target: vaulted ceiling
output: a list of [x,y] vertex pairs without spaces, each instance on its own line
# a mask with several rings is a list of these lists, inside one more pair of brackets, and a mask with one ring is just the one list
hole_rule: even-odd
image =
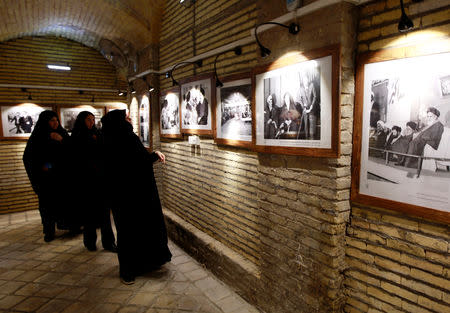
[[25,36],[53,35],[68,38],[101,51],[100,39],[106,39],[113,42],[126,54],[131,54],[144,48],[150,44],[158,42],[163,8],[165,0],[0,0],[0,41],[4,41]]

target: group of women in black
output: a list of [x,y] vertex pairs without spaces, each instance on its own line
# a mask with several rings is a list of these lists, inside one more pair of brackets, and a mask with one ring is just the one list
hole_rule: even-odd
[[[34,129],[27,143],[23,157],[24,164],[32,186],[39,199],[39,209],[43,226],[44,239],[47,243],[55,238],[55,227],[77,233],[82,227],[84,246],[91,251],[96,251],[97,228],[101,229],[103,249],[118,253],[120,277],[123,283],[130,284],[134,282],[135,277],[158,268],[171,259],[171,253],[168,247],[167,233],[153,171],[153,163],[157,161],[165,162],[165,156],[159,151],[149,153],[134,132],[125,110],[114,110],[107,113],[102,119],[102,131],[96,128],[94,115],[87,111],[80,112],[77,118],[71,136],[61,127],[59,119],[55,112],[47,110],[41,113]],[[112,210],[117,233],[117,246],[111,225],[110,210]]]

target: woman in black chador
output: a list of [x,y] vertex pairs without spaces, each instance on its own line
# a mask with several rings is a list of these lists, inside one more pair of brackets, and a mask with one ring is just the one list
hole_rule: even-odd
[[57,222],[59,226],[63,224],[67,224],[67,217],[66,202],[65,196],[67,191],[63,184],[66,173],[67,148],[68,134],[61,126],[56,113],[52,111],[46,110],[40,113],[39,118],[26,146],[23,157],[24,165],[32,186],[39,199],[39,209],[43,225],[44,239],[46,242],[53,241],[55,233],[55,223]]
[[165,263],[171,261],[171,253],[167,245],[167,233],[153,171],[153,163],[158,160],[165,163],[165,156],[159,151],[149,153],[144,147],[138,137],[133,131],[132,126],[126,116],[125,110],[115,110],[108,113],[101,119],[105,146],[106,173],[112,209],[117,231],[117,241],[120,276],[123,283],[130,284],[134,282],[134,278],[147,272],[158,268]]
[[80,214],[83,226],[84,244],[89,251],[95,251],[97,236],[96,228],[101,227],[102,244],[104,249],[116,252],[117,248],[115,244],[115,240],[111,225],[110,214],[110,209],[106,205],[104,200],[105,192],[104,186],[105,184],[102,160],[102,146],[100,133],[95,126],[95,117],[91,112],[83,111],[78,114],[71,136],[72,141],[73,173],[74,180],[73,193],[73,198],[76,203],[76,207]]

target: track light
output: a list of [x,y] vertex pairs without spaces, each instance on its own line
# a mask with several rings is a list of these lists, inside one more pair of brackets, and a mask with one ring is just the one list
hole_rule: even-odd
[[93,104],[95,101],[95,96],[93,94],[91,101]]
[[218,54],[215,59],[214,64],[214,73],[216,80],[216,87],[220,88],[223,87],[223,83],[219,80],[217,73],[217,69],[216,66],[217,60],[219,56],[230,51],[234,51],[235,55],[241,55],[242,53],[242,48],[239,46],[235,48],[236,49],[225,51],[223,52]]
[[300,30],[300,26],[299,25],[295,23],[291,23],[290,25],[285,25],[280,23],[274,22],[266,22],[260,24],[256,26],[255,31],[255,38],[261,52],[261,57],[265,57],[271,54],[271,50],[263,46],[260,42],[258,38],[258,35],[257,30],[260,26],[269,24],[278,25],[283,27],[288,28],[290,34],[298,34]]
[[398,27],[399,32],[406,32],[410,30],[414,27],[414,25],[412,21],[406,14],[404,8],[403,0],[400,0],[401,10],[402,14],[399,22]]
[[179,3],[184,6],[186,7],[190,7],[191,5],[195,3],[195,0],[180,0]]
[[155,88],[148,83],[146,78],[145,76],[142,78],[145,83],[146,83],[147,87],[149,93],[153,91]]
[[28,97],[28,100],[33,100],[31,94],[31,92]]
[[166,74],[166,78],[169,78],[169,76],[172,80],[172,86],[175,86],[180,84],[174,79],[173,74],[174,70],[180,65],[189,64],[193,64],[198,66],[196,67],[201,67],[202,65],[202,60],[196,60],[198,61],[190,62],[181,62],[174,65],[172,69],[168,72]]

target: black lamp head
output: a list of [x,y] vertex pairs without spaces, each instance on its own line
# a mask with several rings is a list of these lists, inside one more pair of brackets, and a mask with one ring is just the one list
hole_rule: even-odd
[[291,23],[288,28],[289,29],[289,33],[294,34],[298,34],[300,30],[300,26],[299,25],[295,23]]
[[239,56],[240,55],[242,54],[242,48],[239,46],[235,48],[234,51],[235,55]]
[[399,32],[406,32],[410,30],[414,27],[414,25],[411,19],[410,19],[403,11],[399,22],[398,27]]
[[265,47],[261,44],[259,44],[261,55],[261,57],[266,57],[270,55],[271,54],[271,50]]
[[403,0],[400,0],[402,14],[399,22],[398,27],[399,32],[406,32],[410,30],[414,27],[414,25],[412,21],[406,14],[404,8]]
[[223,87],[223,83],[221,82],[217,76],[216,77],[216,87],[220,88]]
[[202,60],[197,60],[196,62],[195,60],[195,65],[198,65],[196,66],[201,67],[203,65]]
[[31,94],[29,94],[28,99],[28,100],[32,100],[32,98]]

